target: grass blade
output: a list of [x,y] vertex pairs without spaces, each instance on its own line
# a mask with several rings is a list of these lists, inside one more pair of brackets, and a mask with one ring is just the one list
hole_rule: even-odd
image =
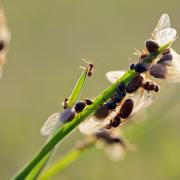
[[44,173],[37,179],[40,180],[47,180],[52,178],[53,177],[59,172],[71,164],[81,156],[85,153],[89,152],[94,146],[91,145],[84,149],[76,149],[68,154],[63,158],[58,161]]
[[[82,73],[79,78],[69,98],[68,102],[67,107],[72,107],[78,100],[81,92],[85,83],[85,82],[87,75],[88,70],[88,66],[87,66]],[[29,180],[36,179],[42,171],[51,157],[53,153],[51,152],[50,152],[35,166],[29,174],[27,178],[27,180]]]
[[85,83],[86,77],[87,79],[88,65],[84,71],[83,71],[76,84],[69,98],[68,97],[67,107],[72,107],[78,100],[83,87]]

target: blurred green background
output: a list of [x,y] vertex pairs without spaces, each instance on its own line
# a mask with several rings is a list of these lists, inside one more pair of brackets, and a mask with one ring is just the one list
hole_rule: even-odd
[[[29,1],[25,0],[4,0],[3,3],[12,35],[12,40],[7,63],[5,67],[3,77],[0,83],[0,179],[4,180],[8,179],[34,155],[41,147],[46,139],[40,135],[39,130],[48,116],[53,113],[61,110],[61,103],[64,97],[68,96],[81,71],[78,66],[83,65],[82,58],[94,58],[95,68],[95,73],[94,78],[90,79],[86,84],[86,88],[82,97],[90,97],[98,95],[101,91],[109,85],[104,75],[107,71],[127,68],[130,62],[128,58],[135,58],[132,54],[135,48],[143,49],[145,40],[149,37],[161,14],[168,13],[172,20],[172,24],[180,33],[180,19],[179,0],[150,1],[100,0],[33,0]],[[180,99],[179,95],[180,85],[176,84],[175,85],[165,86],[161,91],[160,96],[148,110],[148,121],[145,128],[139,128],[140,125],[131,126],[128,131],[131,133],[130,141],[138,146],[138,151],[133,153],[128,153],[127,157],[122,161],[114,163],[110,161],[106,155],[101,151],[94,150],[85,155],[53,179],[74,180],[79,180],[120,179],[127,180],[131,179],[136,180],[142,179],[149,180],[176,180],[180,179],[180,129],[179,131],[180,123],[179,117]],[[81,137],[80,133],[77,131],[67,138],[58,150],[58,157],[68,152],[74,146],[74,142]],[[180,52],[180,40],[178,39],[174,46],[176,50]]]

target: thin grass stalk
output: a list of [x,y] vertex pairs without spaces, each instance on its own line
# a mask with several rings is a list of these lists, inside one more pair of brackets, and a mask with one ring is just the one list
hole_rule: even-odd
[[46,180],[50,179],[56,175],[56,174],[72,164],[75,161],[84,154],[89,152],[92,148],[93,150],[94,145],[90,145],[92,146],[87,146],[86,148],[82,149],[76,149],[72,151],[66,155],[59,161],[52,166],[39,177],[38,180]]

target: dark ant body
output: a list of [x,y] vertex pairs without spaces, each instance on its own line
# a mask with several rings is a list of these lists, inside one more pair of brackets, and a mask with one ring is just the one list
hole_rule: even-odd
[[89,63],[89,65],[87,73],[88,77],[91,77],[93,73],[92,70],[93,72],[94,65],[91,63]]
[[68,98],[65,98],[64,103],[64,109],[65,109],[63,113],[62,113],[60,117],[61,121],[61,122],[65,123],[69,122],[74,118],[76,114],[82,112],[83,109],[88,105],[92,104],[93,102],[93,101],[89,99],[85,99],[85,101],[78,101],[74,106],[74,108],[67,108],[67,104]]
[[[130,67],[131,70],[134,70],[139,73],[143,73],[147,71],[148,71],[149,65],[150,64],[146,64],[142,62],[143,59],[147,57],[148,54],[146,53],[142,53],[144,54],[141,54],[140,58],[140,62],[136,64],[132,64]],[[159,46],[155,41],[151,40],[147,40],[146,43],[146,47],[149,53],[153,53],[158,51],[157,50],[159,49]]]
[[132,112],[134,105],[134,104],[133,100],[129,99],[127,99],[123,104],[121,108],[119,114],[118,112],[118,116],[119,116],[123,119],[125,119],[129,117],[129,116]]
[[142,84],[142,86],[143,88],[149,92],[149,91],[153,91],[158,92],[160,88],[159,87],[158,85],[152,82],[148,81]]
[[117,106],[122,100],[126,95],[126,89],[125,89],[126,87],[124,83],[123,82],[121,83],[117,86],[116,93],[116,94],[111,97],[111,99],[102,106],[101,106],[95,111],[94,115],[97,119],[102,120],[100,119],[105,119],[109,114],[111,112],[116,109]]
[[80,112],[86,107],[86,103],[84,101],[80,101],[76,103],[74,109],[75,107],[75,111],[78,113]]
[[144,79],[139,73],[129,82],[131,83],[128,83],[127,87],[126,85],[126,92],[129,93],[133,93],[137,91],[142,85]]
[[131,64],[130,67],[131,70],[134,70],[138,73],[142,73],[148,71],[148,64],[147,64],[140,62],[136,64]]
[[68,108],[64,110],[65,111],[61,113],[60,117],[60,121],[63,123],[67,123],[71,121],[72,121],[76,114],[74,110],[72,108]]
[[92,62],[85,60],[87,59],[82,59],[87,65],[87,67],[80,66],[80,68],[81,68],[87,71],[87,76],[90,77],[93,75],[94,65]]
[[110,129],[112,127],[116,128],[117,127],[121,124],[121,119],[127,119],[129,117],[133,110],[134,104],[134,103],[131,99],[127,99],[122,105],[122,108],[121,106],[120,110],[113,119],[110,120],[110,123],[105,126],[105,128]]
[[152,66],[151,67],[149,71],[150,75],[156,78],[161,79],[165,79],[166,78],[167,70],[166,64],[162,63],[158,63]]
[[151,40],[147,40],[146,43],[146,47],[149,53],[152,53],[157,52],[157,51],[159,48],[158,42],[157,44],[154,40],[149,39]]
[[98,132],[95,134],[98,139],[102,139],[103,140],[108,144],[121,144],[125,149],[126,145],[126,144],[123,139],[118,136],[115,136],[108,131],[107,130],[103,130],[103,131]]
[[148,71],[148,65],[144,63],[140,62],[134,65],[134,70],[139,73],[143,73],[147,71]]
[[170,51],[170,49],[167,49],[162,55],[160,59],[157,62],[157,63],[151,66],[149,71],[150,75],[151,75],[156,78],[163,79],[167,78],[166,77],[167,71],[167,66],[169,65],[169,61],[170,63],[173,59],[173,57]]
[[123,82],[121,83],[117,86],[116,93],[111,99],[110,101],[105,104],[106,108],[109,110],[114,110],[116,108],[117,104],[119,104],[126,95],[126,89],[125,89],[126,87],[124,83]]
[[158,60],[157,64],[158,63],[162,64],[167,62],[169,61],[172,61],[173,59],[173,57],[170,51],[170,49],[167,49],[162,55],[162,57]]
[[65,98],[63,103],[62,104],[64,109],[66,109],[67,108],[68,98]]
[[87,105],[89,105],[93,104],[93,100],[89,99],[86,98],[85,101],[80,101],[75,104],[75,108],[74,106],[76,112],[78,113],[82,111]]
[[105,105],[100,106],[95,112],[94,115],[98,120],[102,120],[106,118],[109,114],[109,111]]
[[89,105],[93,104],[93,100],[89,99],[86,98],[85,101],[86,105]]
[[117,114],[114,118],[110,120],[110,127],[114,127],[115,128],[119,126],[121,122],[121,117]]

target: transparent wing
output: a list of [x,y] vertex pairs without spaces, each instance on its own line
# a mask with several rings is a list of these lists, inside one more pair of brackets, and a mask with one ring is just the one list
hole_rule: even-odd
[[136,94],[132,99],[134,102],[134,108],[132,113],[131,116],[135,114],[136,113],[141,112],[139,111],[143,110],[150,105],[151,105],[151,104],[153,101],[155,97],[155,93],[154,92],[148,93],[148,92],[144,90],[143,94],[139,93]]
[[79,128],[80,132],[84,134],[89,135],[96,134],[94,133],[100,132],[104,129],[107,124],[109,124],[110,120],[111,119],[115,116],[119,109],[121,105],[118,105],[114,111],[110,112],[106,118],[102,119],[98,119],[94,116],[91,117],[84,122],[80,124]]
[[153,92],[149,93],[146,91],[144,90],[142,93],[141,89],[133,95],[131,99],[132,99],[134,103],[134,107],[132,112],[130,116],[126,119],[123,122],[123,124],[127,122],[133,121],[137,122],[144,121],[147,117],[146,109],[153,101],[155,99],[156,93]]
[[170,28],[170,19],[168,15],[169,14],[163,14],[160,18],[152,34],[152,39],[156,41],[160,46],[162,46],[170,42],[173,42],[176,38],[176,30],[172,28]]
[[42,127],[40,131],[42,135],[47,136],[50,134],[51,134],[51,133],[57,125],[58,124],[59,116],[60,118],[60,113],[55,113],[53,114],[49,117],[48,118],[45,123]]
[[154,36],[160,31],[164,29],[170,28],[170,19],[168,14],[163,14],[160,18],[152,34],[152,39],[154,39]]
[[153,74],[159,75],[156,77],[164,77],[162,78],[166,81],[164,82],[172,83],[176,83],[180,82],[180,55],[178,54],[171,48],[170,51],[173,57],[172,61],[170,60],[163,63],[158,63],[154,65],[153,64],[150,68],[150,72],[155,73]]
[[180,82],[180,55],[178,54],[171,48],[170,51],[173,57],[173,60],[169,62],[169,64],[167,66],[167,73],[166,78],[169,83],[176,83]]
[[130,150],[132,151],[136,149],[135,148],[134,145],[130,144],[128,140],[123,136],[122,132],[117,129],[110,129],[112,130],[108,132],[110,133],[112,138],[118,139],[121,141],[117,142],[119,141],[114,141],[114,143],[110,143],[105,145],[105,152],[109,155],[110,159],[115,161],[122,160],[125,156],[127,151]]
[[98,120],[93,116],[91,117],[84,122],[82,122],[79,126],[79,128],[80,132],[86,135],[90,135],[96,133],[101,130],[104,126],[104,121],[100,120]]
[[123,148],[121,144],[110,144],[112,145],[108,145],[105,147],[105,151],[110,158],[111,160],[115,161],[122,160],[125,156],[126,152],[124,146]]
[[154,30],[154,32],[155,32],[159,31],[163,29],[170,28],[170,19],[168,14],[163,14],[160,18]]
[[176,34],[177,34],[175,29],[171,28],[166,28],[168,29],[164,29],[160,31],[155,34],[154,39],[159,45],[160,47],[168,43],[173,42],[176,38]]
[[[109,123],[110,119],[112,119],[120,109],[121,107],[121,105],[117,106],[116,110],[111,112],[105,119],[101,120],[96,119],[94,116],[91,117],[84,122],[80,124],[79,128],[80,132],[86,135],[91,135],[100,131],[105,127],[105,125]],[[136,92],[132,97],[132,95],[130,96],[134,102],[134,108],[132,114],[128,117],[129,118],[123,121],[125,122],[133,117],[133,119],[135,119],[134,115],[143,110],[151,104],[155,96],[154,97],[154,93],[149,94],[148,92],[144,91],[143,94],[140,90],[139,92]],[[144,120],[144,117],[143,118]]]
[[120,71],[110,71],[106,73],[106,77],[111,83],[115,83],[118,79],[124,75],[126,71],[122,71],[124,70]]

